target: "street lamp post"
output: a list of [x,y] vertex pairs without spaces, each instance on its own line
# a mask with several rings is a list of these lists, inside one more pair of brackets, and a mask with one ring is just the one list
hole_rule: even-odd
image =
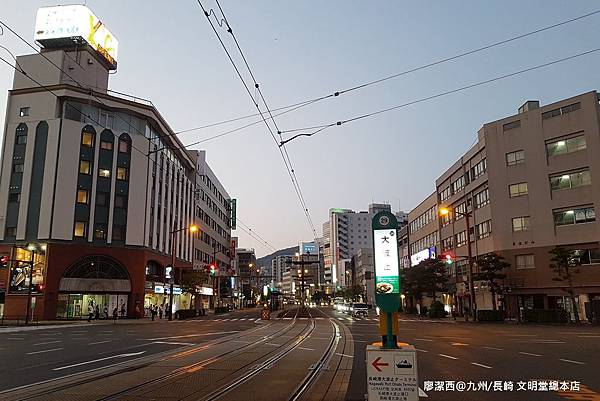
[[[473,262],[471,246],[470,235],[470,222],[471,213],[467,211],[463,212],[457,212],[454,208],[453,212],[458,215],[465,217],[467,246],[468,273],[469,295],[470,309],[470,313],[474,321],[476,320],[476,312],[477,308],[476,299],[474,291],[473,270]],[[445,216],[450,213],[450,209],[444,207],[439,210],[440,215]]]
[[27,249],[30,251],[29,272],[29,277],[27,299],[27,306],[25,320],[25,324],[29,324],[29,319],[31,306],[32,284],[34,264],[35,246],[29,245]]
[[199,228],[195,225],[190,225],[189,227],[185,227],[178,229],[174,229],[170,232],[172,248],[171,253],[171,269],[172,269],[170,277],[169,305],[169,315],[168,320],[172,321],[173,292],[174,282],[175,269],[176,255],[176,234],[180,232],[189,229],[190,233],[195,233]]

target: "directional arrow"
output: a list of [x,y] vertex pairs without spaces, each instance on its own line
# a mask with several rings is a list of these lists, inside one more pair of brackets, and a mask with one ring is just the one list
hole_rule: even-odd
[[377,371],[382,372],[382,371],[380,368],[380,366],[389,366],[389,363],[383,362],[379,362],[381,358],[382,357],[377,357],[372,363],[372,365]]

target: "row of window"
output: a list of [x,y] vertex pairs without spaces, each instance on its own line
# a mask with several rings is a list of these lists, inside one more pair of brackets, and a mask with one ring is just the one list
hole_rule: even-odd
[[428,224],[433,221],[437,219],[437,206],[433,206],[420,215],[414,220],[410,224],[410,231],[414,233]]
[[[550,157],[574,152],[586,149],[587,147],[585,136],[583,134],[564,139],[553,140],[546,143],[546,148],[547,156]],[[506,153],[506,166],[512,166],[525,163],[525,150],[518,150]]]
[[[109,206],[110,198],[110,193],[98,191],[96,194],[96,199],[95,204],[98,206]],[[90,191],[86,189],[78,189],[77,194],[77,203],[82,204],[89,205],[90,199]],[[126,209],[127,207],[127,195],[119,194],[115,195],[114,207]]]
[[438,243],[438,231],[434,231],[436,232],[431,233],[420,239],[414,242],[411,242],[410,247],[410,253],[415,254],[423,249],[427,249],[434,246]]
[[451,183],[451,185],[440,191],[439,196],[442,203],[453,195],[460,191],[470,183],[474,181],[484,174],[487,170],[487,162],[486,158],[484,158],[478,162],[467,172],[459,177]]
[[542,113],[542,120],[551,118],[565,114],[581,109],[581,104],[582,103],[579,102],[572,104],[562,107],[555,109]]
[[[87,130],[82,133],[81,146],[93,148],[95,145],[95,133],[94,133]],[[118,148],[119,152],[124,153],[128,153],[130,148],[130,144],[128,141],[120,139]],[[100,140],[100,148],[104,150],[113,150],[113,142],[104,140]]]
[[[87,160],[80,160],[79,171],[80,174],[91,175],[92,171],[92,162]],[[117,167],[116,179],[119,180],[124,181],[128,179],[128,173],[127,168],[123,167]],[[110,178],[111,174],[111,169],[98,168],[98,176],[105,178]]]
[[[76,221],[74,225],[74,229],[73,236],[77,238],[86,238],[88,230],[88,221]],[[125,241],[126,231],[126,225],[113,224],[112,239],[114,241]],[[106,240],[108,235],[107,224],[96,223],[94,227],[94,231],[93,235],[95,239],[102,240]]]

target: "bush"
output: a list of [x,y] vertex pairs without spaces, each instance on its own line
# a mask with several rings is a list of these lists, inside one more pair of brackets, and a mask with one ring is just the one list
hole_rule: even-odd
[[427,315],[431,318],[440,318],[444,317],[448,314],[447,313],[444,308],[444,304],[443,303],[439,301],[434,301],[436,302],[432,303],[428,311]]
[[193,309],[180,309],[175,312],[175,318],[179,320],[196,317],[197,315],[197,311]]
[[503,311],[497,310],[477,310],[477,317],[478,321],[502,321],[504,320],[504,316]]
[[568,313],[563,309],[523,309],[523,322],[540,323],[569,323],[569,318]]

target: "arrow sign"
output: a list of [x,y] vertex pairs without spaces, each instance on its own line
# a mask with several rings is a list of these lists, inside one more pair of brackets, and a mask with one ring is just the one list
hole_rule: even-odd
[[377,357],[372,363],[372,365],[377,371],[382,372],[382,371],[380,368],[380,366],[389,366],[389,363],[383,362],[379,362],[381,358],[382,357]]

